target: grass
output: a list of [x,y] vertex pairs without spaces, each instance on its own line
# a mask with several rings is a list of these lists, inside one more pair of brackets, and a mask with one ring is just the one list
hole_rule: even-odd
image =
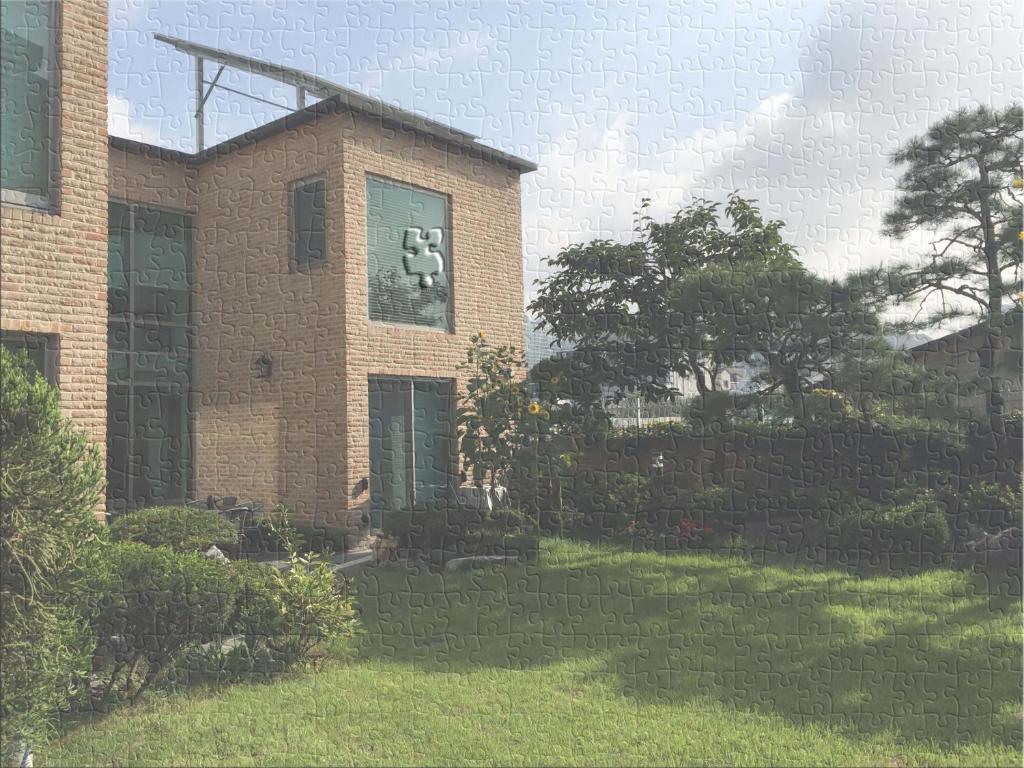
[[860,577],[836,571],[795,570],[712,556],[636,554],[562,541],[548,541],[536,566],[500,571],[415,576],[396,570],[366,571],[357,584],[366,630],[356,658],[266,684],[175,694],[79,726],[39,753],[39,765],[321,765],[528,764],[1021,765],[1021,605],[1003,583],[947,569],[905,578]]

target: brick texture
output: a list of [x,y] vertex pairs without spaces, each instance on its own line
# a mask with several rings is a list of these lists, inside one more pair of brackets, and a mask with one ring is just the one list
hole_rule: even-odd
[[[483,330],[495,344],[524,345],[519,173],[499,163],[480,159],[419,134],[387,128],[378,121],[341,111],[221,153],[187,168],[141,154],[111,158],[111,191],[118,198],[195,211],[195,363],[196,484],[199,494],[233,495],[289,504],[301,516],[331,526],[359,520],[368,506],[368,492],[353,497],[353,489],[369,472],[368,376],[380,375],[456,378],[471,335]],[[447,194],[452,218],[453,333],[386,326],[368,321],[365,186],[367,173]],[[327,258],[325,263],[299,272],[290,265],[290,200],[294,183],[315,176],[326,179]],[[269,378],[257,378],[254,363],[263,352],[271,356],[273,371]]]
[[84,429],[105,454],[106,398],[107,174],[108,170],[106,61],[107,57],[107,0],[79,0],[63,3],[58,47],[61,73],[60,170],[59,209],[50,213],[6,203],[0,209],[0,327],[6,330],[19,330],[60,335],[59,376],[62,410]]

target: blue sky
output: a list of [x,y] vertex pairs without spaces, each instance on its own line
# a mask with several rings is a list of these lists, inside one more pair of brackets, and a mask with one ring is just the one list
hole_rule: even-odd
[[[892,198],[893,175],[886,158],[897,145],[958,106],[1024,100],[1024,11],[1011,2],[686,2],[682,3],[426,2],[142,2],[113,0],[110,13],[110,124],[113,133],[185,150],[193,147],[191,74],[187,57],[152,39],[153,32],[166,33],[299,68],[476,134],[485,143],[533,160],[541,167],[523,180],[524,267],[528,284],[543,271],[542,260],[567,244],[596,237],[627,238],[641,197],[652,197],[656,215],[667,215],[696,196],[719,200],[734,189],[759,201],[769,215],[787,221],[787,231],[810,267],[832,274],[905,254],[922,243],[893,243],[878,235],[879,217]],[[284,113],[221,92],[209,104],[208,145]],[[287,103],[291,91],[239,75],[221,82]]]

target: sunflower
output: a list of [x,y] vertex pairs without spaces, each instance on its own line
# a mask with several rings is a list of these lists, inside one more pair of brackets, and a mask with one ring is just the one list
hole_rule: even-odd
[[1024,179],[1020,178],[1013,179],[1012,185],[1014,189],[1020,189],[1024,188]]
[[484,331],[480,330],[479,332],[478,330],[478,338],[483,341],[486,337]]
[[528,407],[529,413],[534,415],[538,414],[541,410],[540,405],[536,402],[531,402]]

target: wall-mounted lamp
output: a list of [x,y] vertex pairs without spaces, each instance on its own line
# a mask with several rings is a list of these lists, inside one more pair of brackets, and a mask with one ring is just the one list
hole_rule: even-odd
[[263,352],[257,355],[253,365],[255,378],[260,379],[270,378],[273,368],[273,362],[269,353]]
[[368,478],[364,477],[365,478],[360,479],[353,489],[352,493],[352,497],[356,498],[360,496],[368,490]]

